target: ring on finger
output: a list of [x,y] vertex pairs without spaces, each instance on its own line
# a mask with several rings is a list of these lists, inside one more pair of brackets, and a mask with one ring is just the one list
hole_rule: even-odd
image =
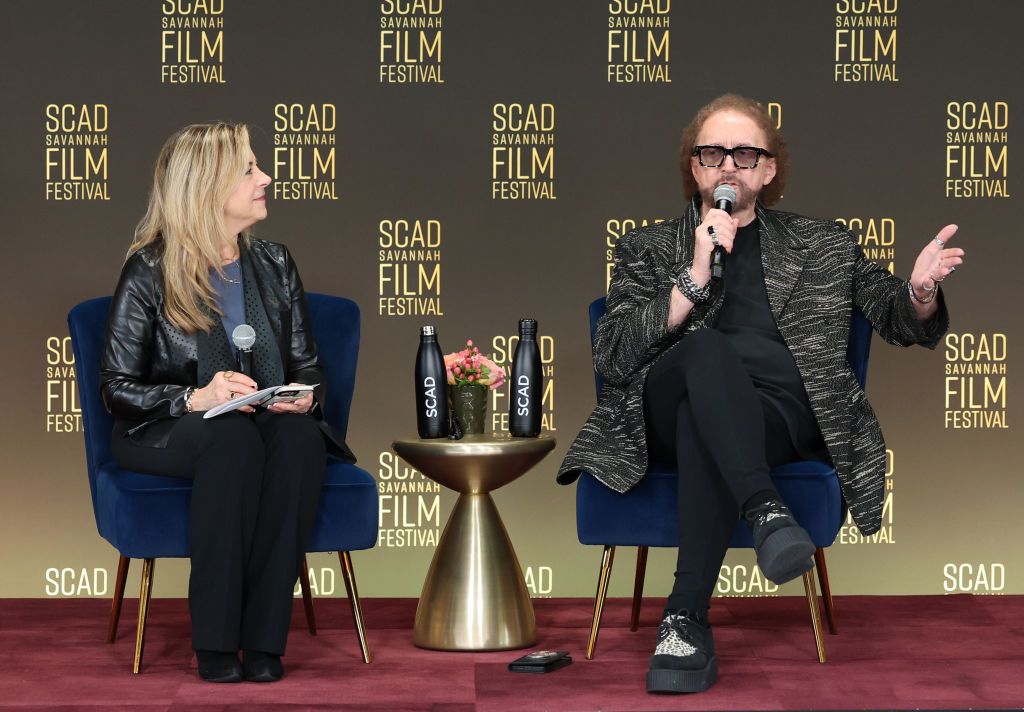
[[234,375],[234,371],[225,371],[224,374],[224,379],[228,381],[230,381],[232,376]]
[[945,246],[945,242],[936,236],[936,237],[933,238],[933,242],[935,242],[939,247],[943,247]]
[[720,245],[717,235],[713,226],[708,226],[707,231],[710,238],[715,247],[721,246]]
[[234,392],[230,392],[229,395],[229,399],[233,399],[235,398],[237,394]]

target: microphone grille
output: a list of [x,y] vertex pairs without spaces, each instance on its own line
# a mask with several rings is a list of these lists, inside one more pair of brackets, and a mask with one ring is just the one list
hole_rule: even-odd
[[716,187],[713,194],[713,199],[716,203],[721,200],[726,200],[730,202],[735,202],[736,198],[736,193],[734,188],[731,185],[723,184]]
[[252,348],[256,339],[256,335],[253,327],[247,324],[240,324],[234,328],[231,336],[233,344],[239,349],[247,350]]

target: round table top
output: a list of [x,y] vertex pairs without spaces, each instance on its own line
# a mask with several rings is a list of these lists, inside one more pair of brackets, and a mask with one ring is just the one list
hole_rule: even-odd
[[530,438],[513,437],[507,434],[494,435],[468,435],[459,440],[450,440],[446,438],[426,439],[419,438],[395,440],[392,445],[396,453],[424,475],[444,486],[462,493],[475,494],[492,491],[518,478],[548,454],[556,444],[555,438],[546,435]]

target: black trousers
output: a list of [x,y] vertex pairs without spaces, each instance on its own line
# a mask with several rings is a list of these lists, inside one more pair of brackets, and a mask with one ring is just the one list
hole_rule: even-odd
[[744,503],[753,495],[765,491],[775,492],[769,474],[770,467],[801,459],[797,453],[781,415],[760,398],[736,351],[720,332],[706,328],[691,333],[656,362],[647,375],[644,394],[648,450],[653,461],[676,463],[679,474],[678,496],[679,548],[674,585],[665,610],[707,610],[731,536]]
[[191,571],[189,591],[193,649],[230,652],[249,649],[283,655],[291,616],[294,587],[315,520],[326,461],[324,441],[316,422],[306,415],[260,412],[250,415],[235,412],[204,421],[201,413],[187,414],[176,422],[165,448],[144,447],[120,436],[113,439],[113,453],[120,466],[140,472],[193,480],[191,504]]

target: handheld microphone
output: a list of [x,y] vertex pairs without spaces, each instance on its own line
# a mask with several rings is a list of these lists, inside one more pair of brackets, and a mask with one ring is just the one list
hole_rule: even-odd
[[252,349],[256,339],[255,331],[252,326],[245,324],[240,324],[234,328],[231,337],[236,350],[236,370],[250,377],[253,377],[252,354]]
[[[717,186],[713,194],[714,208],[722,210],[731,215],[736,195],[735,189],[731,186],[727,184]],[[726,253],[724,247],[718,246],[712,251],[711,266],[712,279],[721,280],[724,276],[724,266]]]

